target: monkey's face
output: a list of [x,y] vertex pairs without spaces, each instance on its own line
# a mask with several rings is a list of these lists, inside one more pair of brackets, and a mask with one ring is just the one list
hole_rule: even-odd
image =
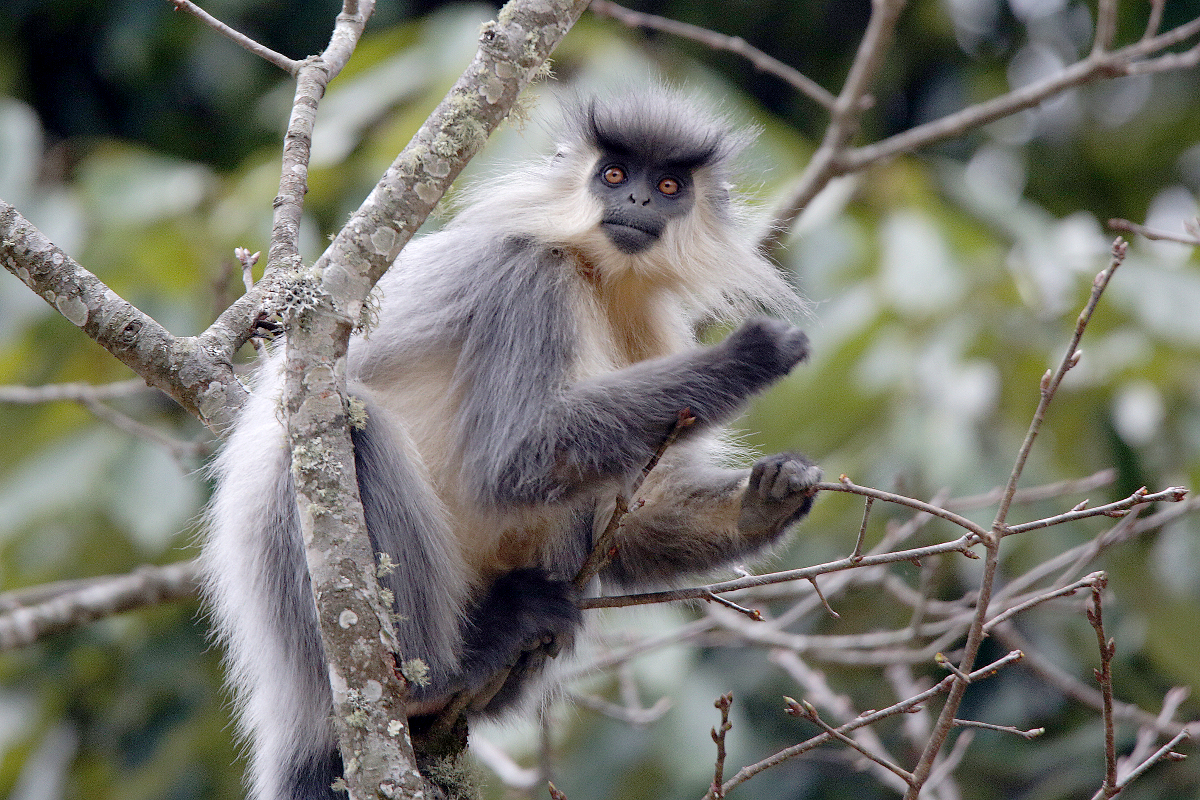
[[690,213],[694,204],[694,183],[690,165],[659,161],[632,153],[607,150],[598,159],[589,187],[602,206],[601,227],[612,244],[623,253],[632,255],[646,251],[658,241],[669,223]]

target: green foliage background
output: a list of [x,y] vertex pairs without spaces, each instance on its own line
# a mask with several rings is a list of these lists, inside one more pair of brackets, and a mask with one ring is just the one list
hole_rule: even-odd
[[[925,497],[944,487],[965,495],[1003,483],[1037,400],[1038,380],[1058,358],[1112,238],[1100,223],[1115,215],[1174,230],[1196,212],[1200,186],[1200,82],[1196,69],[1149,79],[1123,79],[1069,94],[1028,113],[840,183],[801,222],[783,261],[812,303],[813,361],[762,399],[744,422],[754,446],[810,452],[832,474]],[[8,0],[0,4],[0,194],[104,281],[179,335],[201,331],[241,284],[229,271],[234,246],[265,250],[291,85],[266,66],[163,3]],[[241,764],[230,734],[217,654],[208,649],[200,610],[183,603],[116,617],[0,657],[0,794],[15,798],[230,798],[240,796]],[[116,431],[71,404],[0,405],[0,591],[189,558],[206,486],[201,464]],[[1200,486],[1200,257],[1186,247],[1135,241],[1084,342],[1084,360],[1062,388],[1027,472],[1026,485],[1117,468],[1117,481],[1091,500],[1112,500],[1140,486]],[[572,798],[699,798],[711,779],[713,698],[732,688],[737,696],[729,764],[736,768],[810,734],[780,712],[779,695],[797,691],[759,652],[722,648],[716,642],[649,655],[634,664],[647,703],[667,695],[674,708],[658,725],[638,731],[578,709],[559,714],[557,783]],[[321,106],[303,237],[309,259],[358,203],[470,58],[487,5],[382,4],[365,41]],[[921,2],[907,10],[861,137],[870,141],[1003,91],[1014,81],[1085,49],[1094,7],[1071,0]],[[555,57],[558,79],[584,87],[618,87],[661,75],[710,96],[764,132],[747,156],[744,192],[766,207],[799,174],[826,119],[811,102],[735,57],[585,16]],[[1154,711],[1169,686],[1200,687],[1200,522],[1194,516],[1112,552],[1100,564],[1112,577],[1108,619],[1118,647],[1117,696]],[[1102,777],[1100,719],[1017,669],[971,693],[971,717],[1050,731],[1036,742],[981,732],[958,775],[967,798],[1088,798]],[[836,89],[865,22],[868,2],[713,2],[643,3],[646,9],[742,37]],[[119,381],[129,373],[12,277],[0,275],[0,384]],[[337,3],[218,0],[208,10],[292,57],[321,49]],[[881,798],[891,794],[830,748],[754,779],[738,796],[766,798]],[[778,566],[814,564],[849,552],[861,516],[857,500],[825,496]],[[1097,655],[1083,615],[1061,606],[1025,616],[1022,631],[1070,674],[1088,679]],[[504,126],[464,181],[545,147],[553,89],[539,86],[530,102],[531,123]],[[1005,567],[1015,573],[1095,534],[1099,522],[1010,539]],[[1164,799],[1200,796],[1200,767],[1191,761],[1158,767],[1125,796]],[[143,395],[116,403],[124,411],[175,436],[203,439],[204,431],[169,402]],[[814,632],[856,632],[881,624],[878,599],[863,591],[835,601],[843,619],[815,622]],[[872,670],[828,666],[829,680],[864,707],[886,705]],[[606,625],[640,631],[688,620],[690,608],[606,612]],[[938,596],[951,599],[973,584],[973,565],[947,560],[938,571]],[[1144,4],[1124,3],[1119,36],[1137,38]],[[1166,26],[1200,14],[1200,3],[1170,0]],[[529,727],[487,732],[532,754]],[[901,514],[877,509],[872,535]],[[1068,498],[1026,512],[1053,513],[1083,498]],[[1181,716],[1200,716],[1194,699]],[[929,540],[950,534],[934,524]]]

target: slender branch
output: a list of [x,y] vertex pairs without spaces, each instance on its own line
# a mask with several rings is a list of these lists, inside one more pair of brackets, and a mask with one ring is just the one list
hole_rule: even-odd
[[[1111,77],[1191,68],[1200,62],[1200,44],[1183,53],[1169,53],[1152,60],[1150,56],[1196,36],[1200,31],[1200,16],[1164,33],[1145,36],[1138,42],[1116,50],[1096,51],[1047,78],[894,135],[878,142],[848,150],[843,146],[823,153],[824,143],[787,197],[779,203],[763,246],[772,250],[777,248],[799,214],[833,178],[859,171],[871,164],[957,137],[989,123],[1036,106],[1047,99],[1075,87]],[[1162,13],[1152,8],[1151,22],[1156,30]]]
[[[1113,247],[1113,256],[1108,267],[1095,278],[1089,300],[1078,318],[1072,340],[1056,372],[1045,374],[1041,384],[1041,397],[1028,431],[1019,451],[990,531],[982,540],[986,550],[983,570],[976,599],[977,607],[970,626],[958,667],[964,673],[970,670],[987,634],[986,624],[999,565],[1001,537],[1008,511],[1030,450],[1044,419],[1049,405],[1065,373],[1079,362],[1080,353],[1078,346],[1087,325],[1112,274],[1124,259],[1125,243],[1118,238]],[[936,722],[930,739],[913,771],[913,782],[905,800],[917,800],[922,787],[928,779],[938,754],[953,726],[953,720],[970,682],[959,677],[952,685]]]
[[1093,282],[1092,292],[1077,320],[1073,336],[1056,371],[1052,373],[1048,371],[1042,381],[1040,399],[1027,433],[1019,451],[993,524],[993,529],[998,530],[1004,525],[1011,502],[1031,449],[1045,419],[1047,410],[1065,374],[1078,363],[1081,353],[1078,348],[1079,343],[1104,290],[1116,269],[1123,263],[1127,250],[1127,244],[1119,237],[1113,242],[1111,259],[1107,268],[1097,275]]
[[1088,588],[1093,588],[1107,580],[1105,572],[1100,571],[1093,573],[1082,579],[1062,588],[1040,594],[1025,601],[1011,606],[1004,611],[989,619],[984,626],[984,632],[989,633],[997,626],[1003,624],[1016,615],[1036,606],[1057,598],[1072,596],[1081,589]]
[[861,746],[852,738],[822,720],[814,706],[806,701],[798,702],[792,698],[785,696],[785,712],[792,716],[807,719],[820,727],[832,738],[850,747],[872,762],[881,766],[899,777],[907,784],[911,784],[913,776],[901,767]]
[[162,566],[142,566],[130,574],[45,585],[0,595],[0,647],[0,651],[29,645],[48,635],[75,628],[82,624],[123,612],[166,601],[190,598],[196,596],[198,568],[194,560]]
[[959,719],[953,719],[954,725],[958,727],[967,727],[1014,734],[1028,740],[1039,737],[1045,733],[1045,727],[1040,727],[1027,730],[1022,730],[1012,726],[1006,726],[993,724],[979,721]]
[[[1035,650],[1013,625],[998,625],[991,634],[1006,647],[1019,647],[1025,654],[1023,664],[1037,675],[1041,680],[1067,697],[1096,710],[1103,709],[1103,698],[1099,690],[1081,682]],[[1183,725],[1160,720],[1136,705],[1116,701],[1114,705],[1114,717],[1132,721],[1139,725],[1149,727],[1161,733],[1174,735],[1184,729]]]
[[758,70],[778,77],[828,110],[832,110],[837,99],[820,85],[797,70],[760,50],[739,37],[728,36],[705,28],[659,16],[630,10],[608,0],[592,0],[589,10],[596,15],[611,18],[631,28],[645,28],[663,32],[703,44],[713,49],[732,52],[745,58]]
[[[1010,504],[1027,504],[1061,497],[1065,495],[1081,493],[1112,484],[1116,477],[1116,470],[1108,468],[1082,478],[1065,480],[1037,486],[1017,489]],[[949,510],[962,511],[984,508],[996,504],[1004,497],[1006,487],[1002,486],[981,494],[951,499],[941,505]]]
[[232,423],[233,415],[247,394],[234,373],[231,362],[233,350],[215,336],[177,337],[117,294],[52,242],[5,201],[0,200],[0,261],[13,274],[81,330],[144,379],[146,383],[165,393],[219,434]]
[[[1005,94],[895,135],[874,144],[860,147],[846,154],[840,164],[841,174],[860,170],[869,164],[955,137],[986,124],[1037,105],[1047,99],[1068,89],[1097,80],[1136,72],[1137,60],[1176,44],[1200,33],[1200,16],[1168,32],[1118,50],[1087,57],[1040,81],[1023,86]],[[1191,65],[1186,63],[1176,63],[1179,69]]]
[[1151,0],[1151,8],[1146,27],[1140,41],[1146,41],[1154,37],[1160,29],[1166,0]]
[[867,496],[865,500],[865,504],[862,521],[855,545],[851,555],[851,560],[857,560],[861,558],[862,551],[871,510],[875,498],[871,496]]
[[1076,507],[1070,511],[1046,518],[1017,525],[1005,526],[1002,531],[1003,536],[1040,529],[1067,522],[1099,516],[1122,517],[1134,506],[1160,501],[1181,502],[1186,498],[1188,491],[1185,487],[1171,487],[1151,494],[1144,486],[1129,496],[1122,500],[1091,508]]
[[1099,57],[1110,50],[1116,33],[1118,5],[1117,0],[1099,0],[1097,12],[1096,25],[1092,51],[1092,56]]
[[896,24],[906,0],[873,0],[871,16],[844,85],[833,106],[830,120],[821,144],[810,160],[790,195],[776,212],[761,245],[766,251],[774,251],[780,246],[794,219],[832,178],[847,171],[841,164],[848,143],[856,132],[861,115],[867,106],[865,102],[869,83],[873,80],[893,37]]
[[969,548],[975,543],[973,533],[950,542],[895,552],[863,556],[856,561],[846,558],[813,566],[763,575],[750,576],[693,588],[616,596],[589,598],[580,601],[580,607],[586,609],[624,606],[703,599],[709,594],[722,593],[777,583],[804,580],[834,572],[877,565],[917,560],[930,556],[953,552],[974,555]]
[[167,435],[150,426],[145,424],[98,401],[89,399],[79,401],[96,417],[129,435],[149,442],[165,449],[176,460],[182,462],[207,455],[212,451],[213,444],[210,440],[190,441],[183,441]]
[[[932,687],[886,708],[863,714],[851,721],[835,728],[837,732],[844,734],[887,718],[910,712],[934,697],[947,692],[956,680],[953,676],[949,676]],[[832,738],[828,732],[823,732],[805,741],[784,749],[756,763],[743,768],[721,788],[724,792],[764,771],[805,753],[827,742]],[[988,665],[972,672],[969,676],[973,682],[994,676],[1003,668],[1020,661],[1024,655],[1019,651],[1013,651]]]
[[263,45],[239,32],[212,16],[189,0],[171,0],[175,7],[188,12],[216,31],[250,52],[279,67],[294,76],[299,68],[299,63]]
[[[1145,226],[1122,219],[1116,218],[1108,220],[1108,225],[1110,229],[1137,234],[1151,240],[1170,241],[1192,246],[1200,246],[1200,231],[1194,230],[1189,230],[1189,235],[1176,234],[1149,228]],[[1195,224],[1200,227],[1200,220]]]
[[132,379],[104,384],[70,383],[52,384],[34,387],[20,386],[0,386],[0,403],[25,404],[36,404],[61,401],[82,402],[93,401],[97,402],[131,396],[152,391],[142,379]]
[[1116,791],[1110,795],[1105,795],[1103,789],[1099,791],[1093,796],[1093,800],[1100,800],[1105,797],[1110,797],[1124,790],[1131,782],[1139,777],[1152,766],[1162,760],[1178,761],[1184,758],[1182,754],[1174,752],[1174,747],[1181,742],[1190,738],[1190,731],[1186,729],[1181,731],[1138,766],[1118,781],[1114,787]]
[[1111,666],[1115,651],[1115,641],[1105,635],[1102,613],[1102,591],[1107,582],[1102,580],[1092,586],[1091,604],[1087,609],[1087,617],[1096,632],[1100,656],[1100,667],[1095,672],[1096,678],[1100,686],[1103,699],[1102,715],[1105,732],[1105,779],[1098,794],[1106,800],[1116,795],[1121,790],[1117,788],[1117,764],[1113,709],[1114,702]]
[[762,622],[764,619],[760,611],[742,606],[719,595],[709,592],[700,597],[707,602],[713,602],[737,612],[756,622]]
[[732,693],[725,693],[713,704],[721,712],[721,722],[719,727],[711,729],[711,737],[716,745],[717,753],[714,768],[714,777],[709,794],[715,800],[721,800],[724,796],[722,790],[724,765],[726,757],[725,738],[732,725],[729,719],[729,712],[732,705],[733,697]]

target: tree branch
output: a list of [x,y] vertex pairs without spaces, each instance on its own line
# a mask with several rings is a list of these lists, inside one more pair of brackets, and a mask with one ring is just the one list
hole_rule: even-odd
[[119,613],[166,601],[190,598],[196,595],[198,570],[194,560],[159,567],[143,566],[128,575],[86,579],[45,585],[0,595],[0,651],[31,645],[40,638]]
[[60,313],[155,388],[160,389],[219,434],[231,425],[234,413],[245,399],[245,391],[232,370],[232,349],[213,336],[176,337],[144,313],[121,298],[104,283],[50,241],[5,201],[0,200],[0,253],[5,267]]

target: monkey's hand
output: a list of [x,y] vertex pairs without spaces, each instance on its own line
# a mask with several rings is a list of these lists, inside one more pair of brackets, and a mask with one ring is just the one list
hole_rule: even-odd
[[809,339],[803,331],[786,322],[770,318],[756,318],[746,322],[730,335],[722,345],[730,351],[731,360],[747,372],[746,377],[759,389],[787,374],[800,362],[806,359],[809,352]]
[[760,459],[753,467],[743,496],[738,525],[739,530],[750,536],[773,536],[783,532],[787,527],[807,514],[813,503],[816,492],[815,486],[822,479],[822,470],[805,456],[797,453],[781,453]]

